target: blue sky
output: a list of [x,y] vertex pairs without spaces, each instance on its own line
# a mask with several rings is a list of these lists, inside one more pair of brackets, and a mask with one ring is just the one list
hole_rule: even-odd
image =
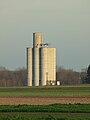
[[57,65],[76,70],[81,70],[82,68],[86,68],[90,63],[90,0],[0,0],[0,66],[4,66],[10,69],[14,69],[25,66],[26,68],[26,48],[28,47],[32,47],[32,38],[33,32],[42,32],[43,34],[43,40],[44,42],[48,42],[50,45],[50,47],[56,47],[57,49]]

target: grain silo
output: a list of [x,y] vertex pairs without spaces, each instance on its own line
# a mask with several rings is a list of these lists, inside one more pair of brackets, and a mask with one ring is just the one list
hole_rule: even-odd
[[27,80],[28,86],[32,86],[32,48],[27,48]]
[[33,33],[33,48],[38,48],[42,47],[42,33],[40,32],[35,32],[37,33]]
[[49,85],[55,85],[56,81],[56,48],[48,48],[48,50],[47,54],[48,52],[47,56],[48,60],[47,58],[47,65],[48,73],[47,71],[48,76],[47,83]]
[[56,83],[56,48],[49,48],[47,43],[45,44],[42,43],[42,33],[40,32],[35,32],[37,33],[33,33],[33,48],[28,48],[27,51],[27,71],[28,75],[27,73],[28,86],[37,86],[42,85],[40,86],[51,85],[55,85]]
[[41,65],[40,70],[41,76],[40,74],[41,84],[42,86],[47,84],[46,83],[46,82],[48,78],[47,74],[48,75],[47,62],[47,54],[48,50],[47,52],[48,48],[41,48],[41,52],[40,57],[41,55],[40,59],[41,57],[41,62],[40,67]]
[[39,86],[39,48],[34,48],[33,51],[33,81],[34,81],[33,85],[35,86]]

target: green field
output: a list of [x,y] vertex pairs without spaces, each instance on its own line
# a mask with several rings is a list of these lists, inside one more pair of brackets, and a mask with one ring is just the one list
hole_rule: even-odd
[[50,105],[0,105],[0,112],[54,112],[69,113],[90,113],[90,104],[52,104]]
[[71,105],[63,104],[55,104],[51,105],[23,105],[13,106],[15,105],[11,106],[0,106],[0,120],[90,120],[90,104],[86,105],[88,104],[75,104],[73,105],[69,104]]
[[90,85],[85,85],[87,86],[58,86],[50,87],[52,86],[46,87],[14,87],[6,88],[8,87],[2,88],[0,88],[0,96],[20,96],[18,97],[23,96],[90,96]]
[[[81,104],[77,103],[79,104],[63,104],[45,105],[15,105],[17,106],[11,105],[0,105],[0,120],[90,120],[90,104]],[[54,96],[77,96],[81,97],[83,96],[90,97],[90,85],[81,85],[77,86],[56,86],[36,87],[0,87],[0,97],[6,97],[10,96],[11,97],[15,96],[16,97],[20,97],[25,96],[23,97],[36,96],[49,96],[47,97]]]
[[18,112],[14,113],[0,113],[0,120],[90,120],[90,114],[88,113],[25,113],[27,112],[23,113],[22,112],[20,113],[16,113]]

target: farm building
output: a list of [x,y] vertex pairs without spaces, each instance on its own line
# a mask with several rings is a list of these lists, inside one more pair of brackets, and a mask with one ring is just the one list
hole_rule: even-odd
[[37,33],[33,33],[33,48],[27,48],[27,80],[28,86],[38,86],[42,85],[40,86],[51,85],[55,85],[56,83],[56,48],[52,48],[48,47],[48,43],[43,44],[42,39],[42,33],[40,32],[35,32]]

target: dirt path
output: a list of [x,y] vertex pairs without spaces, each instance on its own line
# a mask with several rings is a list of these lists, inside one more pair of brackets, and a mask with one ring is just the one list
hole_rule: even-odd
[[0,105],[12,105],[25,104],[40,105],[52,104],[56,103],[67,104],[71,103],[72,104],[77,103],[86,104],[90,104],[90,97],[82,96],[83,97],[75,96],[68,96],[64,97],[62,96],[58,97],[52,96],[54,97],[41,97],[37,96],[39,97],[0,97]]

